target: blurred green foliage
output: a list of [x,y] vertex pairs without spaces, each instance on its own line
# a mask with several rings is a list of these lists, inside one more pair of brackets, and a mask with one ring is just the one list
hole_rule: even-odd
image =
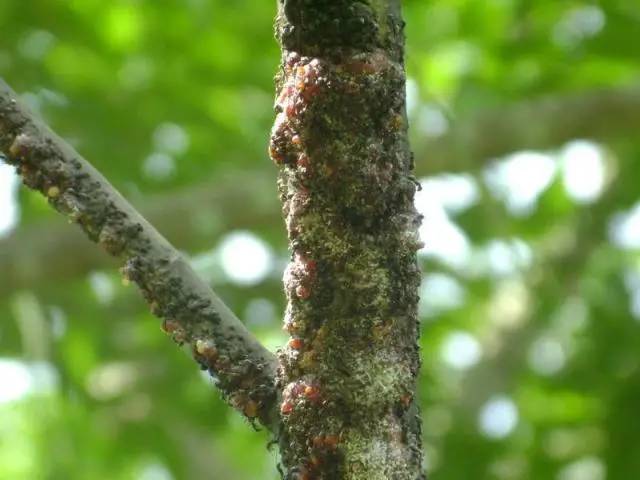
[[[516,163],[521,177],[504,179],[502,187],[517,196],[533,187],[535,198],[519,209],[491,181],[491,159],[471,156],[465,174],[453,177],[431,172],[438,186],[423,180],[427,250],[420,256],[425,274],[421,300],[423,369],[420,387],[427,466],[433,480],[490,479],[626,480],[640,477],[640,256],[640,222],[624,216],[640,198],[640,175],[636,171],[640,142],[637,136],[605,143],[572,143],[525,157],[535,161]],[[225,175],[236,171],[237,190],[247,192],[247,202],[216,205],[235,216],[275,197],[275,172],[265,152],[272,117],[273,79],[280,55],[272,34],[273,1],[172,0],[7,0],[0,2],[0,74],[36,110],[135,203],[196,187],[217,189]],[[35,290],[14,291],[0,299],[0,376],[0,479],[234,479],[277,478],[275,453],[266,449],[266,433],[257,433],[225,405],[188,356],[167,340],[134,291],[121,285],[116,270],[97,271],[89,265],[84,275],[62,281],[52,275]],[[640,82],[640,4],[633,0],[572,1],[542,0],[405,0],[409,110],[418,172],[428,172],[430,141],[456,120],[550,94],[567,95]],[[211,229],[210,251],[189,251],[199,269],[211,279],[218,292],[260,338],[274,348],[284,339],[279,327],[284,304],[279,281],[287,256],[283,222],[266,222],[251,231],[257,258],[248,268],[256,278],[234,278],[224,258],[235,258],[219,230]],[[16,238],[35,225],[57,218],[37,194],[19,189],[20,221],[10,236]],[[587,182],[597,165],[602,167],[599,190],[589,198],[572,193],[571,180]],[[242,182],[243,175],[273,178],[274,190],[256,193]],[[192,204],[197,222],[217,224],[207,213],[210,205]],[[545,130],[533,117],[519,128]],[[76,252],[63,249],[55,255],[72,258]],[[10,396],[11,389],[29,394]]]

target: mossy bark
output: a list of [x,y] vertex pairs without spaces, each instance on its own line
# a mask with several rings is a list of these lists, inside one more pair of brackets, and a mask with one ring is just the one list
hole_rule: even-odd
[[288,304],[284,326],[292,337],[280,353],[279,386],[282,390],[280,446],[286,479],[411,480],[423,478],[420,425],[415,394],[419,367],[417,307],[420,276],[416,256],[420,218],[412,204],[416,185],[411,173],[413,160],[408,146],[405,106],[404,42],[399,0],[354,1],[342,0],[280,0],[275,32],[282,47],[282,66],[277,78],[276,120],[271,135],[270,156],[280,168],[279,187],[293,257],[283,277]]
[[[191,268],[188,261],[111,186],[90,164],[17,101],[15,93],[0,78],[0,158],[15,166],[25,185],[44,194],[51,206],[81,227],[90,239],[100,244],[105,251],[123,260],[122,273],[126,282],[136,282],[154,314],[163,319],[162,328],[178,345],[188,345],[201,368],[209,371],[227,401],[252,421],[256,420],[272,430],[277,430],[276,392],[273,385],[277,359],[260,344],[209,287]],[[58,255],[74,255],[68,251],[59,251]]]

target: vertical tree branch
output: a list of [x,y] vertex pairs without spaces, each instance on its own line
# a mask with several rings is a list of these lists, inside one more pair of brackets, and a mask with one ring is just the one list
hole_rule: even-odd
[[275,27],[283,52],[276,104],[277,115],[271,136],[270,155],[280,169],[279,184],[292,255],[284,280],[288,304],[285,321],[292,338],[280,356],[280,384],[284,391],[280,410],[283,424],[280,445],[288,479],[421,479],[421,437],[415,392],[419,365],[417,311],[419,272],[416,256],[419,219],[413,205],[415,183],[411,175],[412,159],[408,144],[405,105],[404,42],[399,0],[355,1],[281,0]]
[[[276,399],[274,385],[275,357],[260,345],[226,306],[195,273],[184,258],[85,160],[17,102],[15,93],[0,79],[0,149],[9,163],[15,165],[26,186],[43,193],[54,208],[81,226],[90,239],[97,242],[109,253],[126,261],[122,270],[125,280],[137,283],[155,315],[163,319],[163,328],[179,345],[188,344],[192,347],[194,358],[217,379],[217,384],[229,402],[250,418],[258,418],[263,424],[275,429],[273,410]],[[59,255],[73,255],[73,251],[59,251]]]

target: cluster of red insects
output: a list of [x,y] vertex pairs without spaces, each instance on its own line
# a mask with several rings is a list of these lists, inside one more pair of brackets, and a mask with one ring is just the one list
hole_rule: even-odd
[[292,382],[283,390],[283,400],[281,404],[281,413],[286,415],[292,412],[297,402],[307,401],[313,404],[318,404],[321,400],[319,388],[311,382],[307,382],[303,380],[298,380],[300,381]]
[[283,83],[278,97],[275,103],[277,114],[270,140],[269,151],[270,156],[277,165],[296,165],[303,169],[310,169],[310,164],[309,156],[303,151],[303,142],[299,131],[300,121],[311,101],[320,91],[321,66],[319,60],[302,57],[295,53],[289,53],[286,59],[284,68],[285,72]]

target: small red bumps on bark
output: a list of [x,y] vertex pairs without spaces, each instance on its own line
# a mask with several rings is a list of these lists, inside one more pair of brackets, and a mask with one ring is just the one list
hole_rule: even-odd
[[296,472],[293,475],[293,480],[312,480],[312,478],[310,474],[306,468],[302,467],[298,467]]
[[299,381],[299,382],[294,383],[290,391],[290,395],[293,399],[297,398],[302,394],[303,394],[306,387],[304,383]]
[[295,290],[297,297],[304,300],[308,299],[311,295],[311,291],[310,288],[304,285],[298,285]]
[[162,326],[162,330],[166,333],[171,335],[173,339],[176,343],[181,344],[185,342],[187,338],[187,334],[177,321],[170,319],[164,319]]
[[60,188],[56,186],[52,186],[48,188],[46,193],[47,197],[53,199],[57,198],[60,194]]
[[310,259],[305,262],[305,268],[309,274],[315,274],[315,273],[317,269],[317,263],[314,259]]
[[229,369],[231,365],[231,363],[230,359],[226,356],[220,356],[215,362],[214,368],[218,371],[225,371]]
[[304,394],[305,398],[314,403],[318,402],[320,399],[320,391],[317,386],[312,385],[308,385],[305,387]]
[[306,77],[311,81],[315,81],[317,78],[319,73],[320,61],[316,58],[315,58],[309,62],[307,66],[306,73]]
[[303,89],[302,94],[305,100],[309,100],[316,96],[319,92],[320,91],[320,87],[316,84],[309,84]]
[[286,105],[286,109],[285,110],[287,117],[292,118],[296,116],[297,112],[296,104],[293,102],[289,101]]
[[301,58],[299,54],[295,52],[289,52],[286,57],[285,62],[286,66],[292,67],[299,62]]
[[333,450],[337,448],[337,446],[339,443],[339,437],[336,435],[326,435],[325,438],[324,443],[326,447]]
[[181,345],[186,342],[187,338],[187,334],[186,333],[183,329],[180,329],[175,331],[172,337],[174,341],[180,345]]
[[297,161],[296,163],[298,167],[302,168],[307,169],[310,167],[310,163],[309,158],[305,153],[300,153],[298,156]]
[[300,350],[303,346],[304,343],[302,339],[298,338],[291,338],[288,343],[289,347],[292,349],[296,350]]
[[210,360],[214,360],[218,356],[218,352],[214,344],[211,340],[206,340],[198,339],[195,343],[195,350],[197,354]]
[[31,140],[27,134],[21,133],[15,137],[10,147],[8,152],[10,157],[17,158],[24,158],[28,153],[29,148],[29,144]]
[[313,447],[317,449],[328,449],[332,450],[336,449],[339,442],[339,435],[320,435],[313,438],[312,443]]
[[164,319],[161,326],[162,331],[168,334],[172,334],[177,330],[181,328],[178,322],[172,319]]
[[243,413],[249,418],[253,418],[257,417],[259,408],[259,404],[255,401],[250,399],[245,403],[243,410]]
[[294,320],[293,322],[288,322],[284,324],[282,328],[283,330],[288,332],[291,333],[297,330],[297,324]]
[[274,145],[270,145],[269,148],[269,155],[275,164],[280,165],[285,162],[284,161],[284,156]]
[[283,415],[286,415],[290,414],[293,410],[294,406],[292,402],[286,400],[280,405],[280,410]]
[[294,88],[290,85],[285,85],[281,90],[279,95],[276,101],[276,105],[282,106],[283,105],[287,102],[289,98],[294,92]]

